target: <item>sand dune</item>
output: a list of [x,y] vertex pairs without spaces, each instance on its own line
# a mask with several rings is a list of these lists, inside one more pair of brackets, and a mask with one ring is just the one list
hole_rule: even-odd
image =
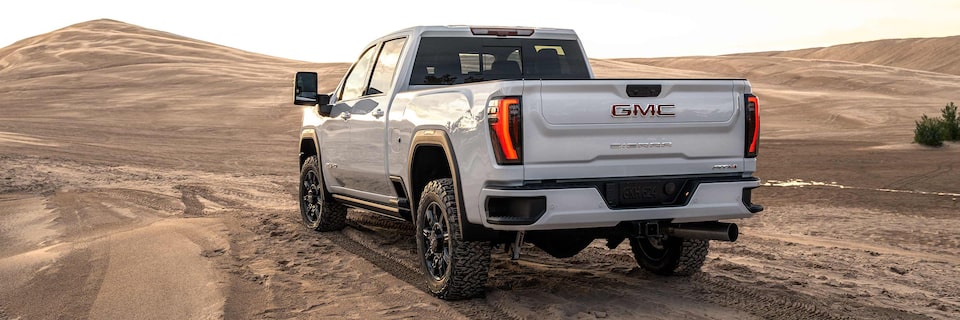
[[[827,137],[889,143],[910,143],[915,119],[921,114],[938,114],[941,107],[951,101],[960,101],[960,36],[939,38],[883,40],[793,51],[749,53],[725,56],[636,59],[594,60],[597,75],[604,77],[728,77],[749,79],[762,101],[765,124],[762,130],[766,138],[798,138]],[[886,132],[882,140],[876,135],[877,131]]]
[[[87,155],[117,154],[133,162],[149,161],[174,166],[184,165],[179,148],[163,147],[168,142],[156,140],[178,141],[172,145],[194,144],[202,140],[231,144],[234,148],[202,148],[188,151],[214,156],[225,161],[256,162],[254,167],[271,168],[256,157],[235,157],[236,149],[253,149],[279,153],[287,147],[281,143],[295,135],[296,115],[290,112],[291,80],[297,70],[312,70],[331,75],[323,78],[322,88],[332,90],[348,65],[343,63],[320,64],[282,59],[238,50],[110,20],[97,20],[71,26],[21,41],[0,50],[0,105],[4,126],[21,135],[42,137],[71,145],[56,151]],[[240,140],[235,134],[249,127],[260,127],[265,129]],[[83,130],[85,135],[70,134],[76,130]],[[18,122],[17,130],[9,127]],[[204,166],[203,162],[188,165]]]
[[[960,76],[933,72],[859,63],[779,57],[722,56],[643,59],[618,59],[617,61],[661,68],[667,70],[680,69],[679,75],[684,76],[688,70],[705,73],[717,77],[748,78],[761,99],[764,123],[762,134],[769,138],[796,138],[827,137],[890,143],[909,143],[912,138],[913,121],[921,114],[938,114],[940,108],[948,102],[960,99]],[[878,130],[886,133],[882,141],[875,135]]]
[[[0,51],[0,318],[401,318],[436,319],[487,318],[684,318],[703,319],[958,318],[960,277],[955,266],[960,242],[957,200],[960,148],[927,149],[910,144],[913,121],[922,113],[933,113],[960,91],[955,49],[942,44],[956,38],[899,40],[791,52],[712,57],[592,60],[594,71],[603,78],[749,78],[762,102],[760,175],[768,185],[753,195],[768,210],[742,223],[741,241],[714,244],[703,273],[690,279],[662,278],[638,270],[626,245],[609,251],[599,240],[576,258],[557,260],[528,245],[520,262],[496,252],[486,298],[449,304],[422,292],[409,225],[382,220],[361,211],[350,211],[351,228],[342,233],[317,234],[300,227],[295,195],[297,126],[304,109],[290,104],[292,75],[299,69],[320,72],[322,89],[332,90],[350,64],[302,62],[257,54],[111,20],[95,20],[23,40]],[[864,48],[883,47],[890,57]]]
[[[249,72],[265,70],[277,66],[308,66],[303,62],[290,60],[253,53],[196,40],[164,32],[144,28],[112,20],[104,19],[77,24],[45,34],[22,40],[0,50],[0,72],[11,78],[36,78],[51,74],[60,74],[71,71],[85,71],[143,64],[171,64],[212,63],[223,65],[210,67],[228,67],[233,64],[238,72],[256,65],[263,65]],[[216,68],[210,71],[220,71]]]
[[960,35],[950,37],[928,38],[890,39],[839,45],[821,48],[815,48],[787,51],[762,52],[738,54],[740,56],[758,56],[789,57],[816,60],[830,60],[845,61],[888,66],[951,74],[960,76]]

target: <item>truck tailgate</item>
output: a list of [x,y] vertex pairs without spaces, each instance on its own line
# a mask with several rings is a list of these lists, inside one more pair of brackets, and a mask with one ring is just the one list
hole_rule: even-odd
[[744,95],[750,92],[747,80],[594,80],[542,80],[525,82],[523,103],[523,149],[524,179],[529,180],[682,175],[743,172],[744,163],[745,122],[743,109]]

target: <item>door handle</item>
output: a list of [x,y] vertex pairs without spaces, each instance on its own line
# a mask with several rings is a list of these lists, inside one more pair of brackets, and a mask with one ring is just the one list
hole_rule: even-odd
[[351,118],[351,114],[348,112],[343,112],[340,117],[344,120],[347,120]]
[[373,116],[376,118],[379,118],[385,115],[384,110],[378,109],[374,112]]

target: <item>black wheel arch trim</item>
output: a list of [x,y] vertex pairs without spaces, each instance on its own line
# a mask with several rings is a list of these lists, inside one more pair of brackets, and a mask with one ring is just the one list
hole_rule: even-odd
[[[298,145],[298,150],[303,150],[304,141],[308,139],[312,141],[313,149],[317,158],[317,166],[322,176],[324,173],[324,167],[322,158],[322,154],[320,151],[320,145],[319,137],[315,129],[302,129],[300,133],[300,137]],[[298,168],[301,168],[306,158],[303,152],[299,152]],[[322,179],[324,190],[327,196],[333,196],[329,191],[329,187],[327,184],[327,179]]]
[[[412,189],[415,181],[412,177],[414,161],[417,149],[423,146],[438,146],[443,150],[450,169],[451,179],[453,180],[456,204],[460,221],[460,235],[464,241],[498,240],[498,232],[487,228],[481,225],[470,222],[467,218],[465,207],[462,198],[463,193],[460,181],[460,173],[455,151],[446,132],[442,129],[428,128],[421,128],[414,133],[410,143],[410,147],[407,160],[407,174],[411,183],[403,185],[407,190],[407,194],[411,197],[410,201],[410,209],[413,216],[415,214],[419,199],[419,193]],[[417,202],[412,198],[416,196]]]
[[[318,157],[318,166],[322,167],[322,162],[320,156],[319,138],[315,129],[303,129],[300,133],[300,137],[298,145],[298,150],[303,150],[303,145],[305,140],[311,140],[313,145],[314,152]],[[299,163],[302,167],[303,162],[305,159],[304,155],[300,152],[299,159]]]

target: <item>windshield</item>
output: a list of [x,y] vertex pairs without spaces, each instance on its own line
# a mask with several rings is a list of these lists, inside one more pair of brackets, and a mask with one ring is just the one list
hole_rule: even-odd
[[588,67],[576,40],[472,38],[454,37],[428,37],[421,39],[410,82],[411,85],[445,85],[494,80],[513,79],[589,79]]

